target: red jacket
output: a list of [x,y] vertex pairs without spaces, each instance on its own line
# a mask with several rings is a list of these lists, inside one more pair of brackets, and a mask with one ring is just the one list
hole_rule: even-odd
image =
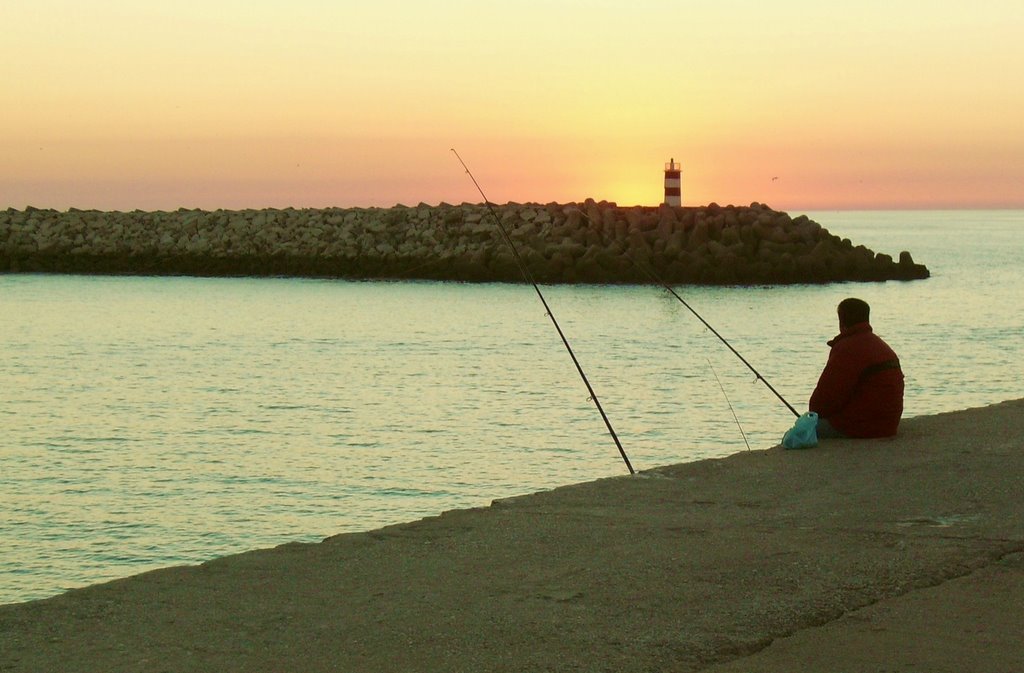
[[864,322],[841,329],[841,333],[828,343],[831,349],[827,362],[809,402],[809,410],[816,413],[845,435],[860,438],[895,436],[903,409],[904,379],[896,354],[881,338],[874,334],[869,323]]

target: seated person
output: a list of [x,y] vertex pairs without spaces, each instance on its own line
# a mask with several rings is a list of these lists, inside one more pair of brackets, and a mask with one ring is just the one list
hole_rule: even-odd
[[837,306],[840,334],[827,343],[831,348],[827,362],[809,402],[809,410],[819,415],[817,433],[819,438],[839,437],[872,438],[896,435],[903,408],[904,378],[897,355],[881,338],[874,334],[869,321],[870,306],[860,299],[847,298]]

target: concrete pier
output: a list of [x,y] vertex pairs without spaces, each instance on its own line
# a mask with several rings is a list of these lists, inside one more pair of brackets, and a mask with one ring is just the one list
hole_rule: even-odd
[[164,569],[30,603],[0,606],[0,670],[10,672],[121,671],[584,671],[845,672],[877,670],[1000,671],[1024,670],[1019,606],[1024,603],[1024,501],[1019,494],[1024,465],[1024,399],[976,409],[905,420],[897,438],[881,440],[826,440],[813,449],[789,452],[777,447],[559,488],[406,524],[227,557],[196,566]]

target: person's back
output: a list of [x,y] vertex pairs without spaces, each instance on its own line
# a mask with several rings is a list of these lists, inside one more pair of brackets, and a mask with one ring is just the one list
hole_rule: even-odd
[[839,306],[840,334],[829,343],[831,349],[828,360],[809,402],[809,410],[818,414],[821,420],[819,436],[827,436],[832,428],[841,436],[863,438],[892,436],[896,434],[903,409],[904,379],[897,355],[881,338],[874,334],[868,320],[869,310],[867,303],[857,299],[846,299]]

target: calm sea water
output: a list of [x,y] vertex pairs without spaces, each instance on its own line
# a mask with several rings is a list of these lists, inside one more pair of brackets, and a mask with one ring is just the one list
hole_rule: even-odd
[[[0,603],[28,600],[161,566],[198,562],[221,555],[410,520],[499,498],[626,472],[626,468],[536,295],[529,286],[279,279],[217,279],[6,275],[0,283]],[[836,331],[834,307],[845,296],[861,296],[873,306],[872,323],[900,355],[907,374],[907,416],[966,408],[1024,396],[1024,327],[1019,298],[1024,281],[1024,212],[1018,211],[808,213],[832,232],[894,256],[907,249],[933,272],[926,282],[785,287],[680,287],[681,294],[796,407],[804,408]],[[657,287],[545,287],[548,300],[637,470],[747,450],[775,445],[794,419],[781,402],[673,297]]]

